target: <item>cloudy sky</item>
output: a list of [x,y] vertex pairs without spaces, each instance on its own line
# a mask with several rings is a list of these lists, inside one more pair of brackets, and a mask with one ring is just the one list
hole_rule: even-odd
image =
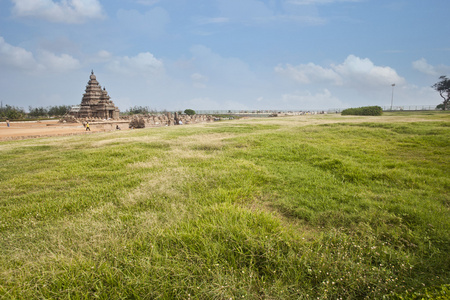
[[136,105],[158,110],[182,110],[189,108],[196,110],[287,109],[309,110],[354,107],[370,105],[390,106],[394,88],[394,106],[433,105],[441,104],[441,98],[430,86],[438,81],[440,75],[450,76],[450,47],[448,14],[450,10],[450,1],[444,0],[107,0],[0,0],[0,99],[2,103],[26,108],[44,106],[79,104],[92,69],[115,103],[122,110]]

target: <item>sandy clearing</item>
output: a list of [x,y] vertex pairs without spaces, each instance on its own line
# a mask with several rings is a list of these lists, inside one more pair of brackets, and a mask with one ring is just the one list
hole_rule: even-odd
[[[0,122],[0,141],[24,139],[43,137],[66,136],[72,135],[87,134],[98,132],[112,131],[107,129],[100,123],[90,125],[91,131],[86,131],[83,125],[79,123],[59,123],[58,120],[48,120],[44,121],[11,122],[8,128],[6,122]],[[364,116],[366,117],[358,116],[324,115],[309,115],[305,116],[291,116],[276,118],[267,118],[263,120],[260,118],[244,118],[239,120],[231,121],[235,124],[246,123],[250,122],[255,123],[264,122],[266,125],[272,123],[288,127],[291,126],[303,126],[324,124],[337,123],[362,123],[367,122],[386,123],[436,121],[436,119],[432,119],[420,116],[384,116],[378,117]],[[207,126],[213,123],[199,123],[190,125]],[[121,123],[121,129],[128,130],[128,126]],[[450,121],[450,118],[445,118],[440,121]]]
[[[76,123],[58,123],[58,120],[51,120],[49,121],[38,121],[16,122],[10,122],[10,126],[9,128],[5,122],[0,122],[0,141],[44,137],[61,136],[79,134],[88,134],[82,124]],[[105,131],[104,130],[91,126],[91,132]]]

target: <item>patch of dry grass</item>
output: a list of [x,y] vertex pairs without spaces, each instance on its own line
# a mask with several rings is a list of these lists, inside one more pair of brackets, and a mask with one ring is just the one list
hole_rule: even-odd
[[449,154],[449,118],[423,116],[342,117],[338,115],[323,115],[264,119],[248,119],[229,122],[105,133],[89,135],[0,143],[0,250],[0,297],[22,299],[65,298],[146,298],[173,299],[250,298],[257,299],[320,298],[375,299],[394,294],[405,295],[410,290],[421,296],[434,286],[439,294],[448,275],[448,230],[449,178],[444,162]]

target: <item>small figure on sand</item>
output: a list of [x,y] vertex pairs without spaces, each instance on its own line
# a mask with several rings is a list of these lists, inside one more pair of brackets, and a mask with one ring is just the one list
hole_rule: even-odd
[[86,124],[86,131],[90,131],[90,126],[88,121]]
[[7,127],[10,127],[10,123],[8,118],[6,121]]

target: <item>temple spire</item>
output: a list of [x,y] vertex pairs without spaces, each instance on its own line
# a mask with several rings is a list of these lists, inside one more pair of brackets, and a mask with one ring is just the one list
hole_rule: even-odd
[[112,119],[118,119],[120,111],[114,104],[111,100],[106,90],[106,87],[101,87],[94,74],[93,69],[91,72],[90,79],[86,87],[85,93],[83,95],[81,102],[80,109],[73,114],[79,118],[84,118],[89,117],[89,118]]

